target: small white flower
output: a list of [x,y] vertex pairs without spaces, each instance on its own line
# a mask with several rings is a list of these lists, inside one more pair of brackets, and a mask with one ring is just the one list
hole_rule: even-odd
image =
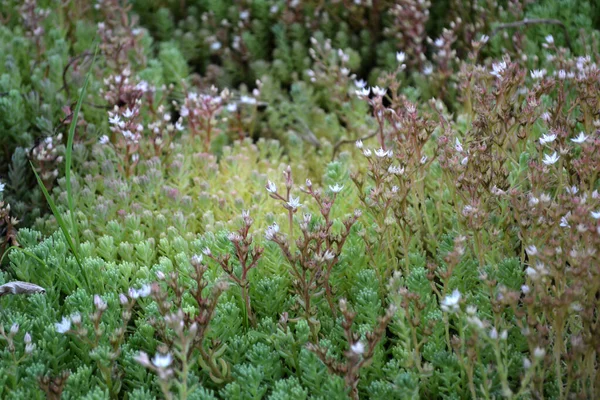
[[388,168],[388,173],[395,175],[400,175],[404,173],[404,168],[399,166],[390,165]]
[[357,342],[351,345],[351,351],[355,354],[363,354],[365,350],[365,348],[364,344],[360,341]]
[[501,78],[507,67],[507,65],[505,61],[500,62],[492,64],[492,70],[491,74],[497,78]]
[[496,328],[495,327],[491,329],[489,335],[492,340],[494,340],[498,339],[498,332]]
[[404,63],[406,58],[406,54],[403,52],[397,52],[396,55],[396,59],[399,64],[400,64]]
[[289,201],[287,203],[288,207],[294,210],[302,206],[302,205],[300,202],[299,197],[293,198],[295,197],[291,197]]
[[600,211],[591,211],[591,216],[595,219],[597,220],[600,219]]
[[546,353],[545,349],[544,349],[540,347],[536,347],[534,350],[534,357],[539,360],[544,358]]
[[566,71],[561,69],[558,73],[558,77],[561,81],[562,80],[566,79],[567,75]]
[[203,261],[203,255],[201,254],[196,254],[191,257],[191,262],[194,264],[201,264]]
[[134,112],[129,108],[127,108],[125,112],[122,113],[123,117],[128,119],[132,117],[134,114]]
[[524,294],[528,294],[530,291],[530,287],[527,285],[522,285],[521,288],[522,293]]
[[456,151],[461,152],[463,151],[463,147],[461,143],[457,137],[455,140],[455,147]]
[[545,74],[546,76],[546,70],[544,69],[540,69],[542,70],[534,70],[530,71],[530,75],[532,79],[538,80],[544,78]]
[[568,219],[570,216],[570,212],[565,216],[561,217],[560,224],[561,227],[565,228],[569,228],[571,227],[568,221]]
[[576,138],[572,138],[571,140],[572,142],[580,144],[584,142],[588,139],[589,136],[587,136],[583,133],[585,132],[580,132],[578,136]]
[[579,190],[577,186],[574,185],[569,187],[570,186],[565,187],[565,191],[569,194],[575,195],[576,194],[580,191]]
[[55,328],[58,333],[62,333],[63,334],[67,332],[71,329],[71,321],[69,318],[63,317],[61,322],[59,323],[55,323]]
[[376,96],[382,97],[386,94],[387,90],[383,88],[378,87],[380,86],[376,86],[372,88],[373,94]]
[[258,102],[257,101],[255,98],[243,95],[243,96],[240,97],[240,101],[245,104],[254,105]]
[[330,190],[334,193],[340,193],[342,190],[344,186],[339,184],[336,184],[332,186],[331,185],[329,186]]
[[370,92],[370,88],[366,87],[364,87],[358,90],[355,90],[355,94],[359,97],[361,98],[365,98],[369,96]]
[[152,359],[152,363],[153,363],[155,367],[163,369],[168,367],[171,365],[172,361],[172,357],[170,353],[168,353],[164,355],[157,353]]
[[323,258],[328,261],[332,260],[335,256],[335,255],[332,251],[328,250],[323,254]]
[[109,142],[109,137],[106,135],[102,135],[99,140],[99,143],[103,145],[108,144]]
[[538,250],[536,246],[535,245],[531,245],[526,248],[526,251],[529,256],[534,256],[538,254]]
[[445,43],[444,39],[443,37],[439,37],[439,38],[435,40],[434,44],[438,47],[443,47]]
[[372,154],[371,150],[367,148],[363,149],[363,155],[367,157],[370,157]]
[[422,164],[425,164],[427,162],[428,158],[425,154],[420,160],[421,165]]
[[545,144],[554,142],[556,140],[557,136],[556,134],[544,134],[539,140],[540,144],[545,145]]
[[362,140],[358,139],[355,143],[356,148],[361,149],[363,148],[363,144]]
[[461,293],[457,290],[459,289],[455,289],[452,293],[451,295],[448,295],[442,300],[441,305],[442,310],[446,312],[455,312],[459,310],[459,304],[461,297]]
[[560,157],[558,156],[557,152],[555,152],[551,155],[544,155],[543,162],[544,164],[548,165],[552,165],[556,163]]
[[524,357],[523,360],[523,368],[526,370],[530,368],[531,366],[531,362],[528,358]]
[[210,248],[206,247],[205,247],[202,251],[203,254],[209,256],[213,253],[211,251]]
[[107,303],[98,295],[94,295],[93,301],[95,306],[97,310],[102,311],[106,310],[107,306]]
[[541,118],[546,122],[549,122],[551,118],[551,117],[550,113],[546,111],[547,112],[545,112],[541,114]]
[[210,49],[213,51],[218,51],[222,46],[222,45],[219,41],[215,41],[210,45]]
[[552,35],[547,35],[545,38],[546,43],[551,44],[555,43],[554,42],[554,39]]
[[272,240],[276,233],[277,234],[279,231],[279,227],[277,223],[274,223],[274,224],[268,227],[265,232],[265,238],[268,240]]
[[358,89],[362,89],[366,87],[367,83],[365,80],[361,79],[360,80],[356,80],[354,81],[355,85]]
[[468,157],[469,156],[465,157],[461,160],[461,165],[465,166],[466,164],[467,166],[468,161]]
[[266,188],[269,193],[273,193],[277,192],[277,187],[275,183],[269,180],[266,186]]
[[431,65],[426,65],[423,69],[423,74],[427,76],[431,75],[433,72],[433,66]]
[[382,158],[388,155],[388,151],[383,149],[384,148],[381,148],[377,150],[376,149],[375,154],[376,156]]
[[109,115],[109,123],[112,125],[118,125],[121,121],[119,115],[114,115],[114,117],[110,117]]
[[180,121],[177,121],[175,125],[176,130],[181,131],[184,129],[184,128]]
[[0,182],[0,192],[1,194],[4,190],[6,186],[4,183]]
[[227,105],[226,108],[228,112],[233,113],[237,111],[237,104],[235,103],[231,103]]
[[489,36],[484,34],[484,35],[481,36],[480,41],[482,43],[487,43],[489,40]]

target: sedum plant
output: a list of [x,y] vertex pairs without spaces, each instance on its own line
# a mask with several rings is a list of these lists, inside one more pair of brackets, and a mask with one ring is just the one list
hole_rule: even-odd
[[[9,144],[0,172],[0,289],[0,397],[9,398],[355,399],[360,398],[596,398],[599,372],[597,333],[598,251],[600,244],[598,53],[587,7],[559,34],[549,32],[561,24],[525,21],[529,16],[552,17],[563,1],[548,1],[546,6],[513,2],[510,7],[476,1],[458,4],[445,16],[430,2],[371,2],[189,1],[185,10],[175,1],[134,2],[100,1],[93,8],[81,2],[63,2],[55,15],[42,11],[59,3],[27,1],[18,5],[8,2],[3,17],[0,77],[3,139]],[[48,197],[53,214],[43,213],[42,193]],[[98,42],[97,62],[89,49]]]

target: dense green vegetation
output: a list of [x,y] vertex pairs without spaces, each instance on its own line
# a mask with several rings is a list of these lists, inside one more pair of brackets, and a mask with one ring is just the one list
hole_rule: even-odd
[[2,2],[0,38],[0,397],[10,399],[328,399],[597,398],[600,381],[598,301],[600,294],[600,60],[598,50],[600,10],[589,2],[576,0],[516,1],[341,0],[337,1],[105,0],[96,1],[11,0]]

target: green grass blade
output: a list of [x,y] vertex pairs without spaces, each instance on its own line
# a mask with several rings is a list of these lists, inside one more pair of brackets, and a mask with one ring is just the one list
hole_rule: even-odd
[[86,290],[90,288],[89,282],[84,270],[76,248],[73,242],[66,224],[61,215],[53,200],[44,185],[43,182],[39,176],[32,163],[30,161],[30,164],[40,187],[50,207],[52,212],[56,219],[68,245],[72,252],[83,276],[86,284]]
[[89,81],[90,76],[92,72],[98,49],[98,45],[96,47],[88,73],[86,75],[82,89],[74,110],[69,128],[67,142],[65,157],[65,173],[68,204],[73,232],[73,236],[75,239],[75,245],[79,247],[79,240],[78,229],[75,216],[74,204],[72,191],[71,180],[72,154],[74,137],[79,114]]

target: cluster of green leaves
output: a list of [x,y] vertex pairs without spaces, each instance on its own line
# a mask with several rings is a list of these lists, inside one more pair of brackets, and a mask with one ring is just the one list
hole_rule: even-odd
[[[350,383],[328,369],[331,360],[341,362],[353,350],[345,335],[342,316],[330,309],[325,299],[316,297],[313,320],[303,319],[288,260],[277,245],[263,237],[264,230],[276,221],[287,234],[289,212],[264,189],[270,179],[282,190],[281,172],[291,164],[294,182],[293,195],[301,196],[302,211],[319,215],[319,206],[298,189],[308,179],[328,193],[335,184],[343,185],[331,212],[333,231],[341,232],[343,219],[362,207],[363,215],[351,230],[329,278],[335,302],[345,298],[356,313],[352,330],[364,341],[390,304],[398,309],[355,385],[362,398],[564,397],[570,393],[593,396],[596,352],[582,355],[578,340],[593,349],[587,315],[599,278],[592,271],[585,283],[562,276],[563,266],[596,262],[598,257],[573,246],[598,244],[594,229],[572,222],[574,233],[564,234],[557,222],[543,230],[519,213],[530,197],[552,194],[551,216],[535,214],[537,222],[566,215],[579,219],[588,206],[575,208],[576,201],[596,205],[597,175],[588,180],[577,161],[595,159],[570,141],[578,129],[598,138],[593,121],[598,112],[597,86],[546,83],[539,89],[519,66],[555,69],[537,44],[551,30],[546,26],[530,30],[513,52],[532,56],[506,68],[506,80],[497,81],[472,61],[436,83],[453,115],[440,102],[418,108],[426,120],[390,124],[354,94],[354,80],[343,68],[393,87],[390,110],[398,115],[438,91],[430,78],[415,69],[398,73],[394,42],[383,34],[393,20],[385,11],[325,2],[303,2],[297,9],[282,1],[253,1],[246,6],[223,1],[191,1],[183,14],[179,1],[139,2],[132,7],[152,36],[144,35],[138,49],[144,60],[129,59],[130,79],[145,80],[156,88],[149,99],[178,114],[190,86],[219,86],[257,85],[267,109],[241,110],[238,126],[235,112],[225,112],[215,121],[218,131],[208,154],[202,139],[184,132],[173,134],[168,147],[156,153],[150,136],[144,138],[132,174],[124,173],[122,148],[98,141],[102,134],[110,135],[106,111],[120,105],[101,103],[106,78],[123,73],[119,59],[110,60],[107,41],[102,43],[97,68],[90,66],[91,56],[76,57],[93,48],[96,12],[74,1],[44,20],[42,37],[28,36],[23,24],[12,22],[0,28],[0,111],[1,144],[0,175],[8,184],[3,198],[28,225],[17,233],[18,249],[10,249],[0,283],[18,280],[42,285],[46,294],[0,297],[0,324],[6,332],[18,323],[17,332],[0,336],[0,398],[44,398],[44,379],[55,382],[65,398],[162,398],[161,380],[136,360],[141,351],[154,355],[173,343],[160,336],[156,321],[165,318],[155,298],[139,297],[125,320],[123,295],[175,273],[185,283],[193,282],[192,258],[209,248],[214,255],[235,254],[229,234],[244,225],[243,209],[255,220],[252,230],[265,252],[247,277],[256,324],[248,322],[242,290],[234,284],[220,297],[205,340],[207,346],[217,343],[222,376],[216,378],[204,360],[183,367],[177,358],[171,366],[190,389],[187,398],[276,399],[347,398]],[[28,149],[40,138],[60,133],[66,138],[56,153],[65,157],[65,174],[39,185],[30,169]],[[364,156],[351,142],[377,131],[378,121],[407,173],[400,178],[381,178],[380,156]],[[553,269],[552,282],[531,278],[534,252],[524,248],[534,243],[548,251],[566,243],[574,248],[571,259]],[[561,130],[563,149],[559,172],[528,172],[539,167],[545,148],[538,145],[540,135]],[[531,4],[515,15],[492,9],[494,24],[523,16],[550,18],[576,1],[549,1],[542,5]],[[594,36],[592,7],[573,8],[566,25],[577,50],[590,50],[590,42],[576,39],[575,28]],[[218,263],[205,257],[207,291],[227,277]],[[67,123],[88,70],[91,95],[79,98],[85,117]],[[80,314],[81,323],[66,335],[56,331],[61,319]],[[484,56],[499,53],[507,41],[499,34],[483,49]],[[144,103],[140,118],[146,127],[162,112]],[[451,147],[462,140],[470,158],[466,168]],[[436,34],[455,16],[447,14],[427,26]],[[575,200],[560,197],[567,187],[581,184],[581,195]],[[188,293],[182,293],[182,309],[193,315],[196,306]],[[53,215],[39,216],[46,186]],[[20,21],[22,10],[13,3],[6,11],[10,21]],[[560,53],[560,68],[575,69],[576,61]],[[324,363],[308,344],[316,344],[329,357]],[[456,47],[469,50],[466,28]],[[297,233],[303,217],[300,212],[291,219]],[[245,51],[233,52],[237,33]],[[543,108],[550,111],[547,123],[538,118]],[[542,329],[533,336],[526,330],[538,323]],[[97,294],[107,309],[99,315]],[[568,292],[584,285],[588,293]],[[27,347],[26,331],[36,347]],[[241,131],[250,138],[234,141]],[[499,191],[514,197],[500,199]],[[376,150],[375,140],[364,142]],[[452,302],[460,292],[462,303]],[[114,7],[109,0],[99,7]]]

